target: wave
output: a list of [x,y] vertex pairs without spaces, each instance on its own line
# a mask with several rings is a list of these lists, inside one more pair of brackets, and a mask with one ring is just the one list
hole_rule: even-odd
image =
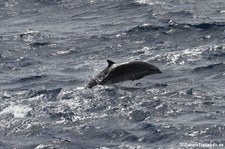
[[5,86],[2,88],[7,88],[9,87],[10,89],[14,89],[18,87],[21,88],[21,85],[25,86],[25,85],[30,83],[33,82],[31,83],[35,82],[43,80],[42,79],[47,77],[47,75],[36,75],[32,76],[28,76],[24,77],[26,76],[23,77],[10,80],[7,80],[3,82],[1,82],[1,85]]
[[194,24],[189,24],[189,26],[196,28],[207,30],[212,29],[220,28],[223,27],[221,28],[225,27],[225,22],[210,22],[212,23],[208,22],[210,23],[206,23]]
[[61,112],[54,113],[53,111],[47,111],[50,116],[51,119],[62,119],[62,118],[66,120],[73,121],[73,117],[76,115],[74,113],[69,111]]
[[150,31],[167,30],[172,29],[176,29],[189,30],[193,29],[210,30],[221,29],[222,31],[225,27],[225,22],[214,22],[194,24],[178,24],[174,22],[173,23],[160,26],[156,26],[151,24],[145,24],[139,25],[128,30],[127,33],[143,32]]
[[159,0],[135,0],[135,3],[142,5],[155,5],[162,4],[165,3]]
[[24,32],[17,35],[17,39],[15,40],[19,40],[27,42],[31,42],[30,46],[36,47],[38,46],[51,45],[55,43],[50,42],[45,42],[51,39],[51,35],[49,33],[45,32],[40,32],[36,30],[37,31],[30,29],[29,29]]
[[51,45],[54,43],[48,42],[35,42],[28,44],[33,47],[39,47]]
[[220,72],[225,70],[225,64],[223,63],[219,63],[217,64],[213,64],[206,66],[197,67],[193,69],[193,72],[199,72],[212,71],[212,70],[215,71],[219,71]]
[[180,17],[193,17],[194,13],[194,12],[186,10],[181,10],[179,11],[173,11],[175,12],[171,11],[173,12],[168,12],[165,14],[165,18]]
[[104,132],[100,132],[97,134],[97,138],[98,137],[110,140],[114,140],[126,138],[131,135],[130,133],[125,130],[121,129],[117,129],[113,130],[104,130],[106,131],[101,130]]
[[128,30],[127,33],[139,32],[144,31],[152,31],[153,29],[153,31],[165,29],[165,27],[161,26],[156,26],[148,24],[142,24],[144,25],[140,25],[135,27]]
[[52,100],[50,101],[55,100],[56,100],[57,96],[58,96],[62,89],[63,88],[55,88],[57,89],[52,89],[50,90],[46,89],[36,90],[32,90],[28,93],[28,97],[31,98],[42,95],[44,99],[46,98],[48,100]]
[[36,75],[34,76],[30,76],[21,78],[16,81],[17,82],[21,82],[22,83],[30,81],[37,81],[42,79],[43,78],[47,77],[47,75]]
[[223,60],[225,56],[225,48],[223,44],[218,44],[220,45],[213,45],[207,48],[208,49],[204,51],[203,54],[204,58],[207,59],[211,60],[212,59],[219,59]]

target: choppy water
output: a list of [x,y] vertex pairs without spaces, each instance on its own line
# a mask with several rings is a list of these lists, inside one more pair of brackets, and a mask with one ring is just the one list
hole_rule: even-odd
[[[74,1],[68,0],[0,0],[0,7],[0,141],[0,148],[9,149],[13,148],[34,149],[55,148],[156,148],[222,148],[225,144],[225,43],[225,0],[108,0],[78,0]],[[146,77],[141,80],[124,82],[110,86],[98,86],[92,89],[84,89],[88,81],[107,65],[106,58],[118,62],[125,62],[133,60],[142,60],[155,65],[161,69],[163,73]]]

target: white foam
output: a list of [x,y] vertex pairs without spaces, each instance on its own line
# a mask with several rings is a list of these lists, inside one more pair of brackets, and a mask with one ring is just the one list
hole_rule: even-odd
[[207,51],[207,48],[203,46],[204,47],[200,47],[189,49],[189,48],[184,50],[176,51],[174,51],[158,55],[154,56],[155,57],[150,58],[150,60],[155,59],[163,59],[169,62],[166,64],[178,64],[182,65],[185,64],[186,61],[192,62],[195,61],[200,60],[202,56],[202,54],[206,49]]
[[135,0],[136,3],[143,4],[152,5],[161,4],[164,3],[158,0]]
[[81,90],[85,89],[85,87],[76,87],[77,90]]
[[220,12],[221,14],[225,13],[225,10],[221,10]]
[[0,114],[10,114],[10,113],[14,115],[15,118],[24,118],[27,114],[28,112],[32,110],[33,109],[26,105],[11,105],[7,107],[0,112]]

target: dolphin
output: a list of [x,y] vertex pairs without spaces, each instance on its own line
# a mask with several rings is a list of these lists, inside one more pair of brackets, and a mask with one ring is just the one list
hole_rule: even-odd
[[97,85],[104,85],[116,83],[124,81],[132,80],[137,80],[142,78],[145,76],[159,73],[163,73],[157,67],[151,64],[145,62],[139,61],[133,61],[120,64],[116,64],[116,63],[110,60],[107,60],[108,64],[109,65],[94,78],[90,80],[91,81],[87,84],[86,88],[91,88]]

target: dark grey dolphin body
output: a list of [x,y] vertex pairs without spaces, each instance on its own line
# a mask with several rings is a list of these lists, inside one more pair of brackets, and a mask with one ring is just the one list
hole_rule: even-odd
[[139,61],[134,61],[126,63],[120,64],[116,64],[112,61],[111,60],[107,60],[108,64],[108,66],[102,71],[93,79],[90,81],[86,87],[87,88],[91,88],[99,84],[102,85],[111,84],[129,80],[137,80],[143,78],[144,76],[154,74],[161,73],[161,72],[158,68],[153,65],[149,64],[145,62]]

